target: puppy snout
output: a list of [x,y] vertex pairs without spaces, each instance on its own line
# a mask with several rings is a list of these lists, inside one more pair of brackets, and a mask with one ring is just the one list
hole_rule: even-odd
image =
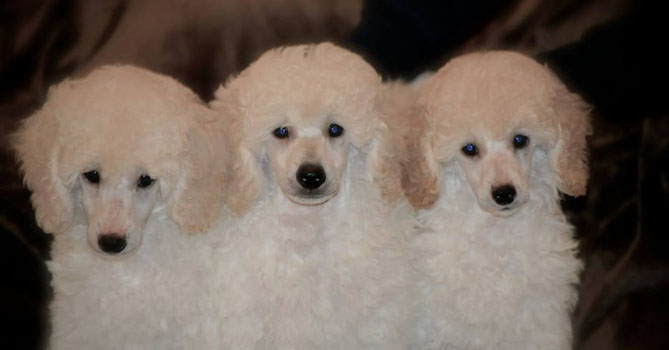
[[325,170],[323,168],[320,164],[313,164],[307,163],[301,165],[298,169],[296,174],[297,182],[304,188],[309,190],[313,190],[318,188],[325,182],[326,178]]
[[103,252],[110,254],[117,254],[121,252],[126,248],[127,244],[126,237],[123,235],[115,233],[100,235],[98,239],[98,245]]
[[516,196],[516,190],[514,186],[510,185],[503,185],[493,189],[492,196],[495,202],[500,205],[506,205],[511,204],[514,200]]

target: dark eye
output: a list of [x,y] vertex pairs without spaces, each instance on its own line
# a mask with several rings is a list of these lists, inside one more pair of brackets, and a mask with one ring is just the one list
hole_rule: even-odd
[[479,150],[477,146],[475,144],[471,143],[467,144],[462,148],[462,150],[463,154],[469,157],[473,157],[479,154]]
[[100,181],[100,176],[97,170],[94,170],[90,171],[83,173],[83,175],[88,182],[92,184],[98,184]]
[[286,138],[289,136],[289,132],[287,127],[279,127],[273,131],[273,133],[277,138],[282,139]]
[[514,136],[513,143],[514,148],[519,149],[526,147],[529,141],[529,138],[526,136],[521,134],[517,134],[519,135]]
[[340,125],[336,124],[330,124],[328,128],[328,132],[331,137],[338,137],[342,135],[344,130]]
[[153,184],[155,180],[148,175],[144,174],[141,174],[136,185],[140,188],[144,188],[148,187]]

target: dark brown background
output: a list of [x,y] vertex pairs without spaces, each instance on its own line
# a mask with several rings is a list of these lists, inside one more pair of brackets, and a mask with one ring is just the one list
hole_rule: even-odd
[[363,54],[387,78],[411,78],[425,69],[438,67],[455,54],[480,49],[516,49],[532,55],[555,70],[571,88],[593,105],[594,134],[590,140],[592,172],[588,197],[565,199],[564,206],[581,240],[581,254],[586,263],[580,290],[580,303],[574,315],[575,349],[669,349],[669,301],[669,231],[664,220],[669,214],[669,123],[667,101],[667,47],[666,12],[651,2],[627,0],[479,0],[475,1],[353,0],[190,0],[121,0],[99,1],[19,0],[0,2],[0,325],[0,349],[28,349],[41,347],[48,331],[49,276],[44,265],[51,238],[36,226],[27,191],[22,186],[7,137],[19,123],[43,102],[48,86],[72,75],[80,75],[99,65],[114,62],[132,63],[175,76],[207,100],[229,74],[239,71],[269,47],[329,39]]

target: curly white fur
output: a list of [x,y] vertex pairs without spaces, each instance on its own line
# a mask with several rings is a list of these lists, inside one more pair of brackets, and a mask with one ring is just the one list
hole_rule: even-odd
[[[466,55],[450,62],[419,88],[419,97],[412,117],[426,122],[420,129],[408,132],[408,152],[404,183],[407,195],[414,204],[423,209],[418,214],[418,233],[414,240],[415,263],[424,275],[421,298],[424,302],[416,331],[416,349],[567,349],[571,347],[570,313],[576,301],[576,289],[581,263],[576,257],[577,242],[572,238],[572,228],[559,207],[559,189],[573,195],[584,194],[587,174],[585,159],[585,137],[589,130],[586,106],[578,97],[569,93],[550,72],[527,57],[509,52],[491,52]],[[491,194],[497,185],[512,185],[518,190],[514,203],[498,205]],[[519,134],[529,136],[530,143],[523,147],[513,147],[514,136]],[[467,157],[461,150],[468,143],[477,145],[480,154]]]
[[[54,349],[85,349],[210,348],[217,346],[218,323],[209,298],[202,298],[202,286],[192,281],[204,281],[211,268],[211,237],[185,234],[209,229],[220,213],[226,164],[226,141],[217,118],[193,93],[172,79],[130,66],[106,66],[81,79],[69,80],[51,88],[47,101],[42,109],[26,120],[16,137],[16,146],[40,225],[55,236],[48,268],[53,276],[54,299],[51,306],[52,330],[49,346]],[[127,238],[128,245],[116,255],[106,254],[99,248],[97,238],[110,233]],[[145,188],[137,187],[138,176],[148,173],[156,182]],[[89,183],[82,174],[93,169],[99,171],[100,183]]]
[[[393,169],[392,148],[387,147],[387,130],[375,111],[380,80],[373,69],[357,56],[330,43],[290,47],[270,51],[217,92],[213,107],[238,118],[233,134],[239,136],[237,157],[233,169],[230,201],[240,216],[217,250],[218,299],[223,346],[230,349],[405,349],[408,345],[414,298],[412,292],[412,273],[408,258],[405,233],[411,229],[411,211],[404,201],[388,202],[399,189],[399,168]],[[328,191],[306,204],[294,187],[296,166],[305,161],[322,163],[331,182]],[[330,138],[327,132],[329,123],[337,123],[346,130],[340,138]],[[281,126],[288,127],[292,135],[285,139],[276,139],[271,132]]]

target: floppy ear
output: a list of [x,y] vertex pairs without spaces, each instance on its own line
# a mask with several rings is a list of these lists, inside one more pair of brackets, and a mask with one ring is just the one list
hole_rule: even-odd
[[[182,159],[181,176],[179,183],[181,187],[172,200],[171,211],[174,221],[187,233],[193,233],[205,231],[213,225],[218,217],[224,198],[226,173],[229,166],[231,149],[224,131],[219,127],[220,122],[212,118],[205,120],[193,120],[193,125],[188,130],[186,140],[186,151]],[[211,112],[204,107],[198,105],[199,115],[206,115]]]
[[356,123],[355,127],[349,129],[351,130],[351,134],[350,138],[351,142],[356,148],[361,149],[368,145],[377,136],[381,129],[379,126],[379,119],[375,116],[371,117],[365,116],[356,119],[355,123]]
[[227,179],[227,203],[234,215],[242,215],[256,200],[260,192],[262,184],[262,174],[257,160],[253,153],[248,147],[246,143],[245,129],[244,124],[246,108],[243,104],[243,100],[239,95],[238,91],[229,87],[220,87],[215,94],[215,99],[209,105],[218,113],[230,118],[228,128],[233,151],[232,160]]
[[239,215],[244,213],[258,197],[262,183],[261,174],[258,163],[252,152],[243,145],[238,145],[235,153],[228,184],[228,203],[234,214]]
[[440,190],[440,167],[433,155],[433,143],[432,130],[430,130],[424,116],[424,112],[420,110],[416,110],[414,114],[414,124],[418,127],[408,128],[405,135],[406,153],[402,163],[402,186],[408,200],[414,208],[419,209],[426,208],[432,205],[438,199]]
[[42,109],[24,121],[21,127],[13,137],[13,143],[24,179],[25,185],[32,191],[31,200],[36,213],[37,224],[47,233],[58,233],[64,231],[72,223],[74,206],[71,196],[71,192],[77,179],[76,170],[66,174],[60,168],[60,147],[58,143],[58,123],[48,103]]
[[354,106],[348,115],[348,124],[347,133],[349,133],[349,140],[354,147],[361,149],[368,147],[375,137],[379,136],[379,132],[383,133],[387,128],[381,127],[382,121],[382,115],[379,109],[382,100],[379,93],[380,87],[368,87],[370,88],[360,89],[358,99],[350,101],[350,106]]
[[591,134],[591,128],[589,120],[590,107],[577,95],[569,92],[563,84],[554,77],[555,83],[555,88],[552,107],[557,117],[557,141],[551,152],[551,160],[554,171],[557,177],[557,186],[560,191],[571,196],[581,196],[586,194],[588,178],[588,165],[587,136]]
[[371,172],[373,182],[381,189],[381,193],[384,198],[389,201],[394,201],[402,194],[401,171],[402,148],[401,139],[390,133],[385,123],[381,122],[377,128],[375,139],[373,140],[371,149],[367,159],[368,168]]

